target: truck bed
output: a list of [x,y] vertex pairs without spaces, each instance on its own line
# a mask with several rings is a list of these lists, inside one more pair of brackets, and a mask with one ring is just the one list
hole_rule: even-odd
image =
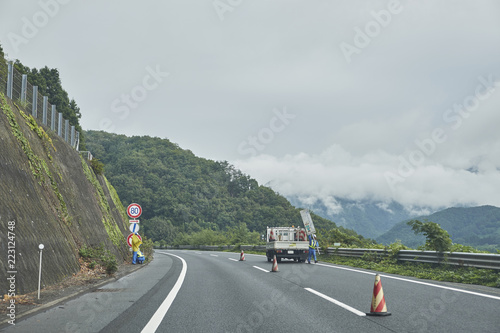
[[292,259],[299,262],[305,262],[307,258],[309,250],[309,243],[306,241],[274,241],[266,243],[266,252],[267,260],[271,261],[276,255],[277,261],[281,261],[281,259]]
[[301,249],[305,250],[308,249],[308,241],[276,241],[272,242],[268,242],[266,245],[266,250],[271,249],[275,250],[276,249],[292,249],[290,250],[297,249]]

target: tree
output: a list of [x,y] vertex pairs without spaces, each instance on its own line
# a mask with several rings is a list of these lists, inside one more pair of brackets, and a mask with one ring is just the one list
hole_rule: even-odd
[[151,219],[147,220],[143,223],[144,227],[144,231],[146,235],[154,241],[163,241],[167,244],[171,244],[174,239],[176,234],[176,230],[170,221],[167,220],[160,217],[154,217]]
[[62,87],[59,71],[56,68],[50,69],[46,66],[39,70],[35,68],[31,69],[29,67],[25,66],[18,60],[15,61],[14,66],[17,71],[22,74],[26,74],[31,85],[38,86],[39,93],[44,96],[48,96],[49,103],[57,106],[57,112],[62,112],[64,119],[69,121],[70,125],[73,125],[80,134],[80,147],[86,150],[84,134],[79,121],[81,117],[80,109],[74,99],[69,99],[68,94]]
[[447,231],[441,228],[439,224],[430,221],[424,222],[417,220],[412,220],[406,223],[411,227],[415,234],[423,233],[426,238],[426,242],[424,248],[428,250],[432,250],[440,252],[448,251],[451,249],[452,241]]
[[6,91],[6,85],[8,73],[7,64],[5,59],[5,55],[2,47],[0,44],[0,83],[1,91],[4,92]]

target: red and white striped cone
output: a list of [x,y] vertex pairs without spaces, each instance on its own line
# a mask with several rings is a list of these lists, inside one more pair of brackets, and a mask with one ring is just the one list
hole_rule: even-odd
[[371,308],[369,313],[366,313],[366,315],[375,316],[387,316],[392,314],[387,311],[387,308],[383,291],[379,274],[376,274],[372,299]]
[[245,258],[243,250],[242,249],[240,256],[240,261],[245,261]]
[[278,272],[278,267],[277,262],[276,255],[274,255],[273,264],[271,272]]

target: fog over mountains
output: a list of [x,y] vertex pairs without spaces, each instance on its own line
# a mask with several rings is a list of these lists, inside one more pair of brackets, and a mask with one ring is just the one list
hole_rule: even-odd
[[389,230],[399,222],[419,216],[428,215],[436,211],[428,207],[406,207],[394,201],[389,202],[365,200],[353,200],[333,197],[323,198],[312,196],[299,196],[293,195],[286,198],[295,206],[309,209],[318,215],[333,221],[338,225],[349,229],[353,229],[362,236],[375,239]]

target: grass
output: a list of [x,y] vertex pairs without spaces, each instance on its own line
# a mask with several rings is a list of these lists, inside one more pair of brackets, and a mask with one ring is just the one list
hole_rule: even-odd
[[79,249],[79,254],[82,259],[87,263],[87,267],[91,269],[95,269],[99,265],[105,268],[107,274],[111,275],[117,271],[118,267],[117,263],[116,258],[109,250],[105,249],[103,244],[98,245],[100,246],[90,247],[85,245]]
[[387,273],[415,277],[421,279],[427,279],[431,280],[481,285],[492,287],[500,288],[500,275],[497,270],[487,269],[481,269],[470,267],[464,267],[449,265],[437,265],[421,263],[410,263],[412,262],[398,263],[395,259],[389,258],[378,260],[374,260],[363,258],[353,258],[337,256],[332,255],[328,256],[323,255],[319,257],[322,261],[342,265],[367,269]]

